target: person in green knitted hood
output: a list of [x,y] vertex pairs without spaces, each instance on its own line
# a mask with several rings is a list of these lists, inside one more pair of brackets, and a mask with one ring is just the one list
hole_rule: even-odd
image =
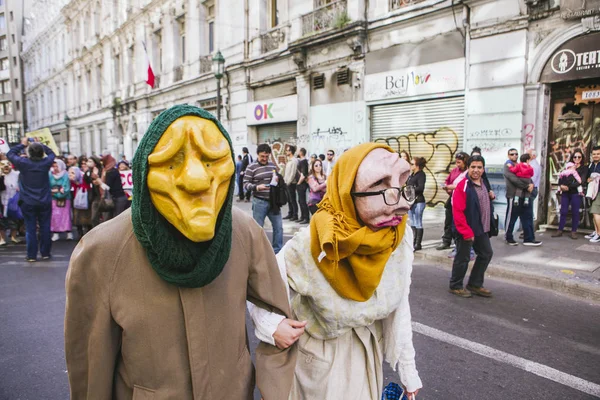
[[256,350],[256,373],[250,357],[245,322],[246,301],[289,318],[290,312],[286,291],[270,244],[263,231],[250,216],[232,206],[234,165],[232,144],[228,133],[209,112],[189,105],[178,105],[163,112],[152,122],[140,144],[133,161],[134,193],[132,208],[86,234],[73,252],[66,279],[65,350],[72,399],[252,399],[255,382],[265,400],[287,399],[291,387],[296,359],[296,346],[281,349],[261,342]]

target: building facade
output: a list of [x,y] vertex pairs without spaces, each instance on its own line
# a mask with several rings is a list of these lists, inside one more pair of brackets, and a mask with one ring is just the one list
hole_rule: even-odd
[[[49,127],[65,152],[98,154],[106,150],[130,158],[151,120],[163,110],[175,104],[188,103],[215,111],[217,82],[211,71],[211,57],[220,49],[226,60],[225,76],[221,82],[222,121],[230,132],[236,151],[265,142],[273,145],[273,162],[284,163],[284,148],[289,142],[318,155],[332,149],[338,153],[364,141],[379,141],[428,159],[426,196],[431,207],[443,203],[446,197],[440,188],[457,152],[481,146],[502,207],[504,192],[500,171],[509,148],[536,149],[545,170],[538,213],[542,220],[553,224],[556,214],[554,191],[557,173],[575,147],[589,148],[600,139],[599,91],[600,77],[599,0],[463,0],[197,0],[127,0],[111,2],[78,0],[59,3],[52,20],[34,26],[27,36],[24,51],[28,130]],[[148,59],[158,79],[154,89],[146,84]]]
[[25,112],[23,98],[23,78],[20,54],[23,23],[23,9],[25,2],[20,2],[4,0],[0,0],[0,139],[8,143],[14,143],[18,142],[23,130]]

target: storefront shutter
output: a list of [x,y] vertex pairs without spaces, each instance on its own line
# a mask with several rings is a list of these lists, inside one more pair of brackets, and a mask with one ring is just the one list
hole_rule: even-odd
[[426,168],[427,178],[426,189],[424,194],[428,205],[425,215],[429,219],[444,218],[444,210],[442,204],[448,197],[440,186],[444,181],[449,172],[454,166],[454,155],[463,149],[464,121],[464,96],[438,99],[371,106],[371,137],[372,141],[388,143],[396,151],[407,150],[412,157],[424,157],[428,163]]
[[281,142],[282,144],[286,144],[290,143],[295,144],[296,140],[297,124],[296,122],[291,122],[289,123],[272,124],[260,125],[258,128],[258,144],[265,143],[265,142],[271,144],[277,142]]

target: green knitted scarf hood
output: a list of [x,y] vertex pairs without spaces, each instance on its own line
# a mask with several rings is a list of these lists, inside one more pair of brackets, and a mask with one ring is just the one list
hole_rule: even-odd
[[152,267],[162,279],[176,286],[193,288],[202,287],[213,281],[222,271],[229,257],[232,238],[232,203],[235,179],[231,179],[226,199],[217,218],[214,238],[210,241],[198,243],[190,241],[166,220],[153,205],[147,184],[148,164],[148,157],[153,151],[160,138],[171,124],[177,119],[184,116],[197,116],[214,122],[228,142],[231,150],[231,157],[235,164],[231,140],[227,132],[212,114],[200,108],[188,105],[178,105],[164,111],[152,122],[140,143],[133,161],[133,179],[134,183],[132,209],[133,230],[137,239],[144,248]]

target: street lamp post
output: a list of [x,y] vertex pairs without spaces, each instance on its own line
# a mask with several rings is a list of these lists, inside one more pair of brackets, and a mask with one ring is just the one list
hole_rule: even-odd
[[70,154],[70,126],[71,118],[66,114],[65,113],[64,122],[66,127],[67,141],[67,153]]
[[221,108],[220,80],[222,79],[224,71],[224,66],[225,60],[223,56],[219,50],[215,55],[212,60],[212,68],[214,75],[217,80],[217,120],[221,121],[220,120]]

